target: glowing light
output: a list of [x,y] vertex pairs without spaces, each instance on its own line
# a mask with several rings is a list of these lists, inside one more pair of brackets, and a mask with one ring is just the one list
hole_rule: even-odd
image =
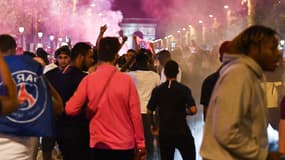
[[247,3],[247,0],[242,0],[241,3],[243,5]]
[[[54,33],[56,41],[58,36],[56,33],[60,33],[62,35],[69,34],[75,41],[86,40],[93,43],[95,42],[98,34],[100,27],[106,23],[110,24],[106,33],[107,36],[115,36],[121,29],[119,25],[123,18],[121,11],[113,11],[111,5],[112,0],[92,0],[86,5],[81,5],[83,0],[7,0],[9,1],[3,0],[0,3],[0,11],[1,9],[0,18],[1,22],[0,24],[1,32],[15,34],[15,35],[20,34],[19,27],[25,27],[23,33],[25,33],[24,40],[26,37],[35,36],[39,39],[37,32],[40,31],[44,33],[42,38],[42,43],[46,44],[45,40],[49,40],[49,35]],[[70,30],[68,25],[54,25],[57,24],[68,24],[73,24],[72,28],[77,28],[77,30]],[[104,23],[102,20],[102,16],[106,17]],[[36,32],[30,32],[35,27]],[[45,9],[41,9],[39,6],[44,6]],[[91,9],[92,14],[87,11]],[[36,47],[35,43],[32,47]],[[10,26],[17,26],[15,28]],[[43,39],[43,38],[47,37],[47,39]],[[31,46],[28,43],[27,46]]]
[[39,38],[42,38],[43,36],[43,32],[39,32],[37,33]]
[[215,17],[211,14],[208,16],[211,18]]
[[60,37],[59,39],[58,37],[58,41],[62,42],[63,40],[64,39]]
[[43,44],[41,43],[37,43],[36,49],[37,48],[43,48]]
[[199,23],[202,24],[204,22],[201,20],[199,20]]
[[18,29],[20,33],[23,33],[24,31],[24,27],[19,27]]
[[183,31],[187,30],[185,29],[187,28],[182,28]]
[[68,46],[68,43],[64,42],[63,43],[62,41],[61,46]]
[[283,45],[285,45],[285,40],[280,40],[280,44]]
[[189,25],[187,26],[190,28],[193,26]]
[[52,42],[53,41],[55,37],[52,35],[50,35],[49,38]]
[[228,5],[224,5],[224,9],[228,9],[230,7]]
[[177,33],[180,33],[182,31],[178,30]]
[[170,38],[174,35],[169,34],[171,35],[168,35],[168,38]]

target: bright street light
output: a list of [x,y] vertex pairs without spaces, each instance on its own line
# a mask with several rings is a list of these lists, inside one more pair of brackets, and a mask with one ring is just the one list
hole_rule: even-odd
[[24,27],[19,27],[18,29],[20,33],[23,33],[24,31]]
[[50,35],[49,38],[52,42],[54,40],[54,36],[52,35]]
[[38,32],[38,37],[41,38],[43,37],[43,32]]

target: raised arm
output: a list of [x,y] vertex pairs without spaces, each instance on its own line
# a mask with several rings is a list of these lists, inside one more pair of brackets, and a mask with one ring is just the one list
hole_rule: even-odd
[[2,54],[0,52],[0,76],[2,80],[4,88],[7,92],[7,94],[3,96],[0,96],[0,107],[1,105],[0,111],[0,115],[6,115],[11,113],[18,109],[17,90],[16,86],[11,76],[11,74],[5,61]]
[[138,39],[137,35],[134,34],[133,37],[134,46],[136,51],[138,52],[140,48],[138,43]]
[[100,40],[103,38],[105,31],[106,33],[107,27],[106,23],[105,25],[104,25],[100,27],[100,31],[96,41],[97,52],[98,51],[100,43]]

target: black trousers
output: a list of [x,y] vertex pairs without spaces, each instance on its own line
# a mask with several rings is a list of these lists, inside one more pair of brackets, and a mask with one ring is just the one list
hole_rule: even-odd
[[115,150],[101,149],[97,149],[93,148],[92,150],[91,148],[91,160],[134,160],[135,152],[135,150],[134,149],[128,150]]
[[57,140],[59,147],[60,150],[62,154],[63,160],[90,160],[90,153],[89,140],[79,139],[80,140],[71,142],[70,140],[66,139],[62,139],[58,138]]
[[154,139],[153,134],[152,136],[150,128],[151,124],[149,118],[148,119],[147,114],[142,114],[142,117],[144,129],[144,133],[146,146],[147,154],[147,160],[152,160],[154,157],[154,147],[153,143]]
[[175,147],[176,148],[177,148],[181,154],[183,160],[195,160],[196,156],[195,146],[194,139],[189,129],[187,129],[186,132],[182,133],[172,133],[174,134],[168,133],[164,133],[166,134],[160,133],[160,137],[159,140],[160,144],[161,160],[173,160],[174,158]]
[[43,137],[42,140],[42,145],[41,143],[42,151],[43,160],[52,160],[52,152],[54,148],[56,140],[55,138],[51,137]]

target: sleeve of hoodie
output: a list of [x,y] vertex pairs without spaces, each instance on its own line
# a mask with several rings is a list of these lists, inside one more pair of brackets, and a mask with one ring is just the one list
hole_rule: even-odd
[[[251,104],[251,95],[252,91],[254,92],[254,85],[250,77],[252,76],[247,69],[242,67],[240,68],[236,68],[227,73],[220,79],[217,90],[215,91],[218,96],[216,98],[214,102],[213,115],[213,133],[219,144],[221,145],[233,155],[234,155],[240,159],[252,159],[265,160],[267,156],[268,152],[263,148],[258,145],[255,135],[251,134],[252,125],[253,121],[251,116],[253,109],[252,111],[251,107],[256,104]],[[256,107],[264,107],[262,106],[253,106]]]
[[130,87],[129,94],[129,102],[131,118],[132,123],[134,128],[135,134],[135,138],[136,144],[138,148],[143,148],[145,147],[145,143],[143,127],[142,119],[141,115],[140,106],[139,96],[138,95],[137,90],[133,81],[130,78],[129,85],[129,89]]

